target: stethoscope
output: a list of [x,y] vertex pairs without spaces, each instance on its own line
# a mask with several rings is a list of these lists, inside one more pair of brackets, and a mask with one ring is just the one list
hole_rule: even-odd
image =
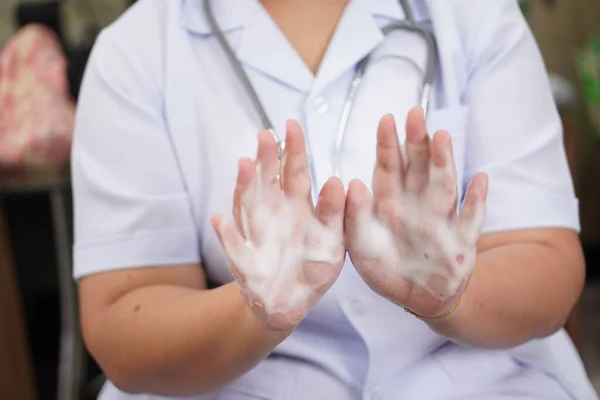
[[[212,9],[211,0],[204,0],[204,9],[210,26],[236,74],[241,82],[261,120],[263,128],[271,133],[277,143],[280,161],[285,147],[285,140],[281,139],[277,134],[255,90],[243,68],[242,64],[236,56],[215,19]],[[416,23],[409,0],[399,0],[407,20],[392,23],[384,27],[382,31],[385,36],[395,31],[406,30],[417,33],[425,40],[427,47],[427,60],[423,78],[423,85],[421,101],[421,106],[426,114],[429,108],[431,92],[434,76],[436,50],[436,42],[432,33],[424,27]],[[360,87],[369,63],[370,55],[366,55],[357,65],[348,95],[342,110],[342,113],[336,134],[334,164],[334,175],[340,177],[341,160],[343,143],[352,110]]]

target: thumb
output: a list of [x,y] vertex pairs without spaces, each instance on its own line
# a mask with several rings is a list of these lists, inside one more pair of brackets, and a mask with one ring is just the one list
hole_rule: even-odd
[[211,222],[227,258],[229,262],[230,269],[236,280],[243,283],[245,280],[244,276],[249,272],[246,265],[251,259],[251,253],[250,255],[244,239],[240,234],[234,224],[221,216],[212,216]]
[[344,216],[345,198],[344,188],[342,183],[339,178],[331,177],[325,184],[320,192],[318,201],[315,210],[315,214],[321,223],[330,228],[342,229],[341,228]]
[[372,195],[366,185],[362,181],[355,179],[350,182],[346,198],[346,202],[344,224],[344,228],[346,236],[353,237],[357,229],[358,219],[360,215],[371,210],[373,201]]

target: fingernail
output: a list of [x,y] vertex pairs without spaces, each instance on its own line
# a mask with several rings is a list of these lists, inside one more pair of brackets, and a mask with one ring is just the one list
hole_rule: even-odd
[[290,119],[286,121],[286,130],[290,130],[294,128],[296,124],[297,124],[295,120],[291,119]]
[[482,184],[474,188],[473,192],[476,196],[478,200],[483,200],[486,198],[488,189],[488,182],[487,175],[484,174],[480,179],[484,180],[483,181]]

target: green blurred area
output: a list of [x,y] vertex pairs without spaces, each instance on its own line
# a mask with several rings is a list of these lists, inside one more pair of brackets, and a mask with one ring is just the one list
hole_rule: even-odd
[[525,0],[520,0],[519,3],[521,10],[527,19],[527,17],[529,16],[530,6],[531,8],[530,1],[526,0]]
[[586,107],[589,118],[595,133],[600,137],[600,32],[592,40],[588,42],[584,48],[578,52],[576,62],[577,68],[582,90],[582,94]]

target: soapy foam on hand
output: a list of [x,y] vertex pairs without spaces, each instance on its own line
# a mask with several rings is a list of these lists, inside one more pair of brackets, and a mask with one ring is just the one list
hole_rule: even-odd
[[[258,299],[267,315],[281,314],[285,315],[296,310],[303,309],[307,312],[317,300],[316,292],[323,285],[332,280],[332,273],[336,276],[339,271],[335,268],[340,262],[339,250],[342,244],[342,227],[328,228],[319,221],[312,211],[303,214],[303,209],[309,210],[308,206],[295,199],[288,198],[279,192],[274,206],[273,194],[269,192],[269,183],[263,183],[258,166],[255,180],[248,191],[243,194],[241,216],[244,234],[246,241],[243,249],[238,249],[224,240],[224,249],[233,265],[245,279],[244,288],[246,297]],[[309,274],[307,270],[313,262],[318,270]],[[221,227],[222,234],[226,227]]]
[[[394,225],[400,228],[393,229],[376,216],[373,210],[363,210],[358,217],[355,241],[357,250],[368,265],[360,270],[361,275],[367,275],[370,281],[383,282],[387,276],[395,276],[410,282],[441,301],[453,297],[474,269],[476,255],[476,242],[485,218],[485,202],[478,201],[474,219],[462,221],[456,212],[449,216],[443,212],[444,204],[453,204],[456,194],[443,189],[444,180],[456,181],[453,162],[444,167],[430,166],[430,183],[426,190],[419,196],[409,193],[402,189],[397,192],[393,200],[390,213],[395,220]],[[432,284],[434,277],[441,277],[445,287],[441,288]],[[448,161],[452,154],[446,154]]]
[[[421,237],[409,238],[399,245],[397,236],[390,228],[371,213],[361,213],[358,224],[362,227],[357,232],[356,242],[365,258],[371,258],[388,267],[378,273],[393,274],[413,283],[428,292],[433,296],[442,300],[454,295],[460,286],[470,275],[475,263],[476,248],[474,243],[466,243],[454,224],[439,220],[417,220],[423,213],[419,209],[422,204],[409,201],[398,204],[405,210],[411,210],[402,215],[408,218],[407,225],[418,223],[425,232]],[[446,280],[446,288],[441,293],[428,285],[433,276],[440,276]]]

